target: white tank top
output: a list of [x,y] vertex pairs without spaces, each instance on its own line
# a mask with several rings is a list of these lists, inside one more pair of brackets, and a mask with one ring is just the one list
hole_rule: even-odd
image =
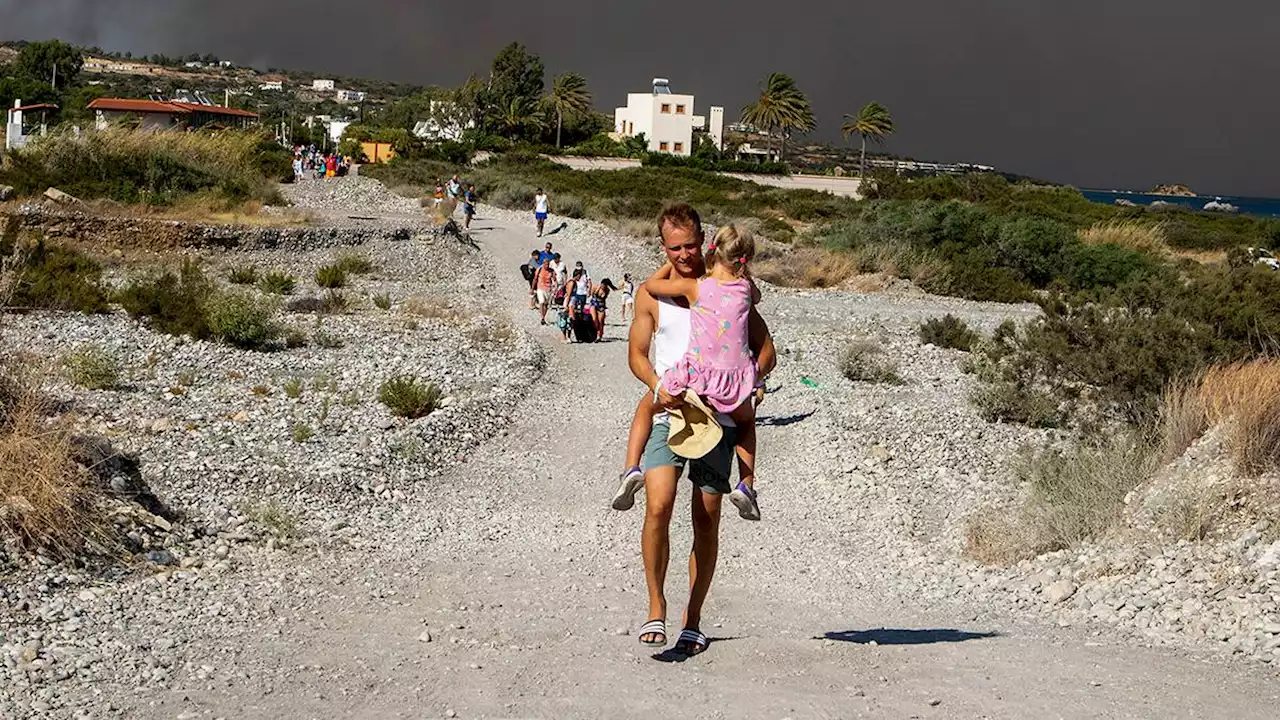
[[[670,298],[654,296],[657,303],[657,325],[652,344],[655,371],[660,378],[683,357],[688,349],[691,332],[691,311],[687,308],[679,306]],[[728,415],[717,413],[717,421],[723,426],[732,427],[736,425]],[[665,412],[654,416],[654,423],[668,423],[668,417]]]

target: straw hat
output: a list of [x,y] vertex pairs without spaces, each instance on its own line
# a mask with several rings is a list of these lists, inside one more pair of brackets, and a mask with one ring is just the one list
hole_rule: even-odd
[[694,459],[703,457],[718,445],[723,435],[722,429],[715,419],[714,413],[694,391],[686,390],[682,397],[684,404],[669,411],[670,421],[668,443],[672,451],[679,456]]

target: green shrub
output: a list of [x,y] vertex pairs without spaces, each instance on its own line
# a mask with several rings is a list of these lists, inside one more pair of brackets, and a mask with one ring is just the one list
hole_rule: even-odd
[[402,375],[390,378],[379,387],[378,398],[394,415],[413,419],[424,417],[436,409],[441,395],[439,388],[432,382],[420,383],[415,377]]
[[386,293],[375,294],[373,298],[374,305],[378,308],[385,311],[390,310],[392,303],[390,295]]
[[117,302],[133,317],[146,320],[152,329],[171,335],[188,335],[197,339],[205,339],[211,336],[206,310],[206,303],[214,292],[214,286],[195,262],[185,260],[179,272],[166,271],[132,278],[116,296]]
[[841,354],[839,360],[841,373],[850,381],[900,385],[906,382],[898,373],[897,363],[891,359],[886,357],[884,349],[876,342],[864,339],[851,342]]
[[282,389],[287,397],[295,399],[301,397],[303,389],[303,384],[301,379],[295,377],[287,381],[283,384]]
[[259,278],[257,268],[253,266],[245,266],[231,269],[229,273],[229,281],[234,284],[243,285],[252,285],[258,282]]
[[115,353],[100,345],[85,345],[63,356],[63,363],[72,382],[82,387],[93,390],[110,390],[119,386],[122,373],[122,363]]
[[923,323],[919,329],[919,337],[922,343],[934,345],[943,348],[962,350],[968,352],[981,337],[964,322],[951,314],[947,314],[940,318],[933,318]]
[[350,305],[350,299],[346,294],[338,290],[329,290],[320,297],[320,303],[318,311],[323,314],[340,314],[346,312]]
[[295,327],[288,327],[284,332],[284,344],[287,349],[295,349],[307,346],[307,336],[303,331]]
[[[340,268],[344,273],[361,275],[369,273],[373,271],[374,267],[373,263],[364,254],[354,253],[344,253],[338,256],[332,267]],[[342,285],[332,286],[339,287]]]
[[257,284],[259,289],[265,293],[279,295],[288,295],[292,293],[296,286],[296,279],[286,273],[274,270],[265,274],[259,279]]
[[316,282],[321,288],[335,289],[344,287],[346,283],[347,273],[341,266],[335,264],[325,266],[316,271],[315,278]]
[[[101,267],[97,262],[70,248],[46,243],[42,237],[24,253],[9,303],[12,307],[20,307],[93,313],[105,312],[108,308],[108,294],[101,285]],[[12,257],[17,239],[0,235],[0,257]]]
[[307,442],[315,436],[315,431],[307,424],[299,422],[294,424],[291,435],[293,442],[301,444]]
[[249,293],[216,293],[207,302],[208,324],[211,334],[217,339],[243,349],[254,350],[268,350],[280,338],[284,331],[277,321],[278,307],[275,302]]
[[286,308],[289,312],[296,313],[313,313],[322,312],[325,306],[323,299],[319,297],[308,295],[292,299],[286,304]]

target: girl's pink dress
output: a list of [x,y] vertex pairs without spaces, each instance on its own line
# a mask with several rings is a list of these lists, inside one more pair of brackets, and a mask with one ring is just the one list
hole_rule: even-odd
[[748,345],[748,317],[751,307],[751,285],[746,279],[723,283],[707,276],[698,282],[698,300],[692,305],[690,318],[691,330],[689,347],[685,355],[662,377],[663,386],[673,397],[690,388],[713,408],[724,413],[730,413],[740,406],[752,393],[756,380],[756,366]]

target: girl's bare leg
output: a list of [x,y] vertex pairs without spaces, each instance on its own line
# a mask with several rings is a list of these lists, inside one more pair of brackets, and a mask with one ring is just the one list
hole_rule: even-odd
[[643,453],[652,429],[652,422],[655,409],[652,393],[645,393],[641,398],[634,413],[627,444],[625,465],[626,469],[640,466]]
[[738,459],[740,481],[754,491],[755,469],[756,439],[755,407],[750,397],[729,415],[737,425],[737,444],[735,449]]

